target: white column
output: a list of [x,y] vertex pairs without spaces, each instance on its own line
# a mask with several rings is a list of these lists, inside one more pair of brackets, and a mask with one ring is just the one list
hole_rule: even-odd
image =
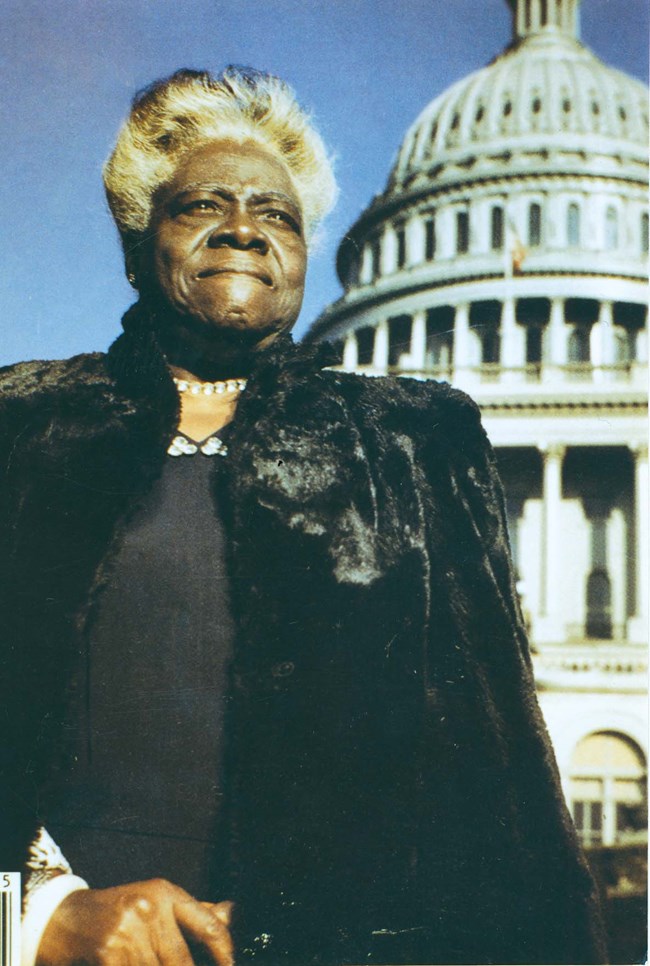
[[644,327],[640,328],[636,334],[635,347],[635,358],[637,363],[647,363],[648,359],[648,340],[647,325],[644,325]]
[[367,241],[363,247],[360,274],[360,282],[363,284],[369,284],[372,280],[372,247],[371,243]]
[[590,355],[594,381],[598,382],[607,381],[613,374],[612,370],[607,368],[613,365],[614,357],[613,309],[611,301],[602,301],[600,304],[598,320],[593,324],[590,333]]
[[523,326],[517,324],[515,312],[515,301],[513,297],[509,296],[503,301],[501,319],[501,351],[502,381],[509,382],[520,382],[525,380],[525,331]]
[[423,218],[419,215],[415,215],[408,220],[406,227],[407,245],[407,264],[410,266],[421,264],[424,260],[425,256],[425,231]]
[[456,232],[456,208],[452,205],[446,205],[444,204],[436,209],[436,229],[437,251],[437,259],[455,258]]
[[382,235],[381,248],[381,263],[382,275],[387,275],[392,273],[396,270],[397,260],[397,251],[396,232],[391,224],[387,224]]
[[353,371],[358,367],[358,349],[356,336],[356,332],[350,332],[345,336],[343,356],[343,366],[346,370]]
[[377,324],[375,331],[375,336],[373,356],[373,367],[383,372],[387,370],[388,365],[389,343],[389,331],[388,320],[384,319]]
[[518,37],[524,36],[525,30],[525,22],[524,18],[525,12],[525,3],[521,0],[516,5],[516,33]]
[[555,381],[560,377],[560,373],[567,360],[567,329],[564,319],[564,299],[557,297],[552,299],[551,303],[549,323],[546,334],[545,359],[543,374],[548,375],[551,380]]
[[645,325],[637,331],[634,342],[634,361],[632,365],[632,380],[643,392],[647,391],[648,340],[647,335],[647,327]]
[[577,13],[575,0],[569,0],[564,4],[565,17],[565,21],[564,25],[566,30],[571,32],[575,31],[577,19],[576,15]]
[[467,303],[462,303],[457,306],[455,311],[454,330],[453,367],[454,371],[466,368],[469,361],[469,307]]
[[426,329],[427,317],[426,310],[419,310],[413,314],[412,319],[411,342],[410,346],[411,368],[418,371],[424,371],[426,366],[426,338],[427,334]]
[[649,610],[648,603],[648,583],[650,578],[649,563],[649,523],[648,504],[649,500],[648,479],[648,447],[646,442],[632,448],[635,466],[635,551],[636,601],[635,616],[629,620],[628,636],[633,643],[647,643]]
[[613,803],[616,801],[615,792],[615,779],[609,768],[602,777],[603,785],[603,800],[605,804],[602,816],[602,844],[605,846],[612,846],[616,843],[617,825],[617,810]]
[[469,303],[461,303],[456,306],[454,326],[453,359],[453,380],[461,379],[463,385],[476,381],[477,373],[472,369],[471,348],[471,335],[469,327]]
[[530,6],[531,14],[531,28],[535,30],[539,29],[540,25],[540,9],[539,0],[531,0]]
[[543,643],[561,643],[565,636],[565,629],[562,617],[562,569],[565,558],[561,515],[562,509],[562,467],[565,449],[562,445],[545,443],[538,446],[543,458],[542,564],[541,571],[540,616],[535,632],[536,639]]

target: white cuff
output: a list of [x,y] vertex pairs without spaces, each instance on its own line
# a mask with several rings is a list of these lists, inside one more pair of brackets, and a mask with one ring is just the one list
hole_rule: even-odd
[[28,903],[22,919],[21,930],[21,966],[35,966],[38,949],[41,939],[50,920],[58,907],[68,895],[75,891],[88,888],[88,884],[81,878],[72,874],[61,874],[40,885],[30,894]]

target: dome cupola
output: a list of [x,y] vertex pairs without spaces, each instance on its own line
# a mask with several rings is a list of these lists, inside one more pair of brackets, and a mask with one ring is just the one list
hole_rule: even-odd
[[514,35],[516,40],[526,37],[544,30],[559,31],[575,38],[578,36],[579,13],[579,0],[507,0],[513,9],[513,19]]

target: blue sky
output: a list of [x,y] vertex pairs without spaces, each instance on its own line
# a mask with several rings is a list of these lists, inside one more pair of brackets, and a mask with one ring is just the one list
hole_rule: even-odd
[[[7,132],[0,146],[3,177],[0,190],[5,242],[0,284],[1,326],[0,364],[27,358],[53,358],[106,347],[119,332],[119,318],[131,301],[131,290],[124,278],[118,240],[103,200],[100,169],[135,90],[181,66],[218,69],[231,62],[273,71],[288,80],[313,112],[326,139],[337,155],[341,199],[327,226],[325,243],[311,261],[306,298],[297,330],[298,335],[340,291],[334,268],[336,242],[385,181],[392,161],[407,127],[423,107],[452,82],[491,60],[511,38],[510,12],[504,0],[183,0],[4,0],[0,50],[3,66],[2,129]],[[647,80],[648,0],[583,0],[581,38],[609,63]]]

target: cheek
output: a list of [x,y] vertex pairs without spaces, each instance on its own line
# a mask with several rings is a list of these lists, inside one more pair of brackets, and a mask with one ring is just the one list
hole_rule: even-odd
[[291,286],[301,292],[304,287],[307,267],[306,254],[301,252],[292,259],[287,271],[287,278]]
[[176,296],[184,290],[182,268],[184,261],[174,249],[161,244],[157,249],[154,264],[154,273],[158,286],[167,294]]

